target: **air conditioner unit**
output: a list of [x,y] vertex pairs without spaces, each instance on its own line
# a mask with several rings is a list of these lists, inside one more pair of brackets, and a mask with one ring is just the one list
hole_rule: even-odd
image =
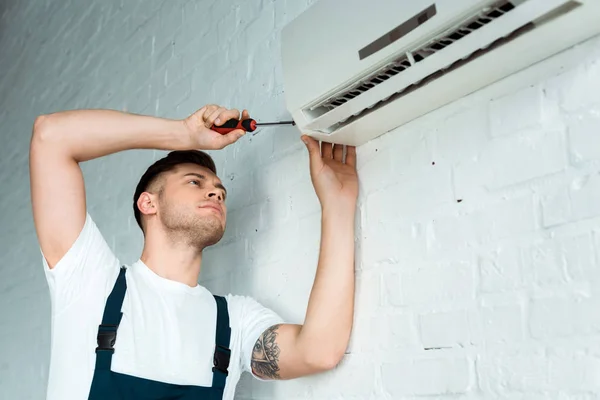
[[353,145],[360,145],[400,125],[522,69],[600,32],[600,0],[500,0],[318,0],[315,4],[282,29],[282,66],[287,107],[300,130],[320,140]]

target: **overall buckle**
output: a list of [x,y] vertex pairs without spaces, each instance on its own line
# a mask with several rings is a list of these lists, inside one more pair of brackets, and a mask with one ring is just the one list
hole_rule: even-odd
[[99,328],[97,336],[97,342],[98,346],[95,350],[109,351],[114,352],[114,345],[116,341],[117,331],[118,325],[107,325],[101,324]]
[[231,350],[223,346],[217,345],[214,355],[213,359],[214,363],[214,367],[212,369],[213,373],[216,369],[217,370],[223,373],[227,376],[229,371],[227,369],[229,365],[230,359]]

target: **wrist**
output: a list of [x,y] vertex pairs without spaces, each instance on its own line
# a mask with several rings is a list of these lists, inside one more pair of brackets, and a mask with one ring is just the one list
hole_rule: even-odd
[[192,140],[193,134],[192,136],[191,130],[185,120],[172,120],[172,126],[171,131],[173,135],[174,144],[177,150],[186,150],[195,149]]
[[335,200],[337,201],[322,202],[321,207],[322,214],[333,217],[350,217],[354,218],[356,211],[356,200],[345,201],[341,200]]

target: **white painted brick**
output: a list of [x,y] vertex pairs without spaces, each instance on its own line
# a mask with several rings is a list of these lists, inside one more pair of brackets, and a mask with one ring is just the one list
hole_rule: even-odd
[[263,226],[267,228],[287,223],[292,215],[292,198],[290,194],[286,195],[281,195],[269,196],[262,202],[260,212],[262,223]]
[[560,130],[538,130],[496,139],[488,143],[475,162],[470,162],[460,165],[455,168],[456,183],[458,192],[462,191],[463,186],[480,185],[493,190],[524,182],[564,170],[567,164],[567,155],[565,149],[564,131]]
[[223,277],[232,271],[235,271],[247,267],[244,265],[247,261],[245,256],[246,254],[247,244],[245,240],[242,239],[237,241],[222,245],[214,246],[208,249],[203,256],[202,273],[204,279],[214,279]]
[[179,28],[183,23],[183,8],[184,0],[168,0],[163,3],[163,5],[159,11],[160,19],[160,26],[161,30],[166,31],[172,31]]
[[484,293],[509,291],[514,290],[520,287],[522,283],[521,268],[521,259],[520,252],[517,248],[511,247],[508,248],[500,247],[481,255],[479,259],[479,274],[480,286],[479,290]]
[[309,169],[308,156],[305,151],[299,151],[270,163],[262,172],[261,176],[255,176],[256,180],[256,184],[263,188],[276,188],[289,190],[296,184],[309,179]]
[[600,174],[595,172],[590,174],[581,173],[570,181],[569,184],[557,188],[553,191],[543,195],[541,200],[544,226],[548,227],[581,220],[597,217],[600,213],[600,208],[596,200],[600,194]]
[[376,378],[377,364],[367,357],[363,355],[346,355],[335,369],[324,374],[317,378],[317,384],[313,389],[314,398],[339,398],[346,393],[350,393],[361,398],[367,398],[374,390],[376,383]]
[[521,307],[517,305],[507,305],[509,306],[486,307],[482,309],[482,320],[484,336],[486,343],[491,344],[503,343],[504,344],[516,343],[524,339],[525,335],[525,329],[523,325],[523,313]]
[[[243,28],[247,27],[250,22],[253,21],[257,14],[260,12],[261,0],[247,0],[236,5],[236,19]],[[278,2],[278,4],[282,2]]]
[[583,62],[575,68],[567,71],[555,77],[548,80],[544,86],[548,96],[557,99],[560,108],[568,112],[596,106],[599,102],[596,95],[600,90],[600,63],[593,59],[593,62]]
[[234,5],[230,3],[222,1],[213,1],[211,6],[207,9],[199,5],[201,11],[210,15],[210,19],[206,22],[213,24],[225,18],[226,14],[227,16],[233,7],[234,9]]
[[548,365],[548,360],[543,350],[533,347],[534,348],[520,349],[520,348],[495,351],[490,351],[483,355],[477,364],[478,374],[482,378],[480,383],[484,391],[499,394],[499,398],[505,398],[504,396],[514,392],[531,393],[535,393],[539,391],[548,391],[552,389],[552,385],[549,380]]
[[542,223],[544,227],[551,227],[557,225],[563,224],[571,220],[571,202],[569,196],[569,192],[567,188],[561,188],[559,189],[555,189],[552,193],[543,194],[540,201],[541,202],[542,216]]
[[246,48],[252,49],[261,43],[270,36],[274,29],[275,25],[275,11],[273,3],[267,3],[265,7],[261,11],[257,19],[250,23],[246,30],[245,36],[246,38]]
[[[434,153],[432,157],[432,161],[443,166],[445,162],[451,165],[464,163],[470,160],[475,160],[486,144],[489,139],[489,117],[488,106],[487,103],[483,105],[475,105],[450,116],[436,125]],[[411,154],[416,150],[411,149]]]
[[579,220],[594,217],[600,215],[600,207],[597,199],[600,198],[600,173],[593,173],[595,174],[581,176],[573,181],[570,188],[571,210],[571,220]]
[[358,317],[355,322],[353,332],[349,349],[351,353],[367,353],[377,351],[388,351],[406,349],[422,349],[420,346],[417,328],[412,315],[408,314],[400,314],[396,312],[390,312],[382,309],[373,316]]
[[[393,218],[389,218],[387,223],[372,224],[363,228],[361,237],[362,241],[361,246],[361,260],[363,264],[363,268],[373,268],[382,263],[394,263],[398,262],[404,265],[408,264],[410,266],[412,260],[417,259],[426,251],[426,241],[424,229],[421,223],[408,220]],[[367,211],[366,220],[372,220],[371,214]],[[367,203],[368,208],[373,203]]]
[[475,243],[482,243],[533,232],[536,226],[534,203],[531,196],[522,196],[517,198],[495,202],[490,202],[483,208],[464,212],[457,216],[445,216],[437,218],[430,223],[428,228],[433,232],[433,238],[429,244],[431,251],[438,253],[442,253],[468,247]]
[[321,206],[312,183],[311,179],[305,179],[293,186],[290,190],[291,213],[296,217],[301,219],[306,216],[311,214],[320,213]]
[[245,174],[241,173],[231,173],[228,175],[221,175],[221,179],[228,192],[226,203],[229,212],[246,207],[254,203],[255,189],[253,184],[254,180],[251,171]]
[[435,166],[430,166],[430,168],[420,173],[400,178],[397,183],[392,184],[383,189],[369,195],[366,201],[368,205],[368,218],[375,223],[399,216],[410,216],[422,213],[430,214],[439,204],[449,203],[453,200],[450,170]]
[[187,84],[191,86],[191,78],[192,74],[190,73],[186,76],[183,75],[183,61],[182,57],[175,55],[165,64],[166,71],[165,74],[165,83],[167,87],[172,85],[185,78],[187,80]]
[[524,264],[528,267],[525,268],[527,280],[535,282],[540,285],[549,284],[560,284],[569,281],[585,281],[594,278],[598,275],[596,271],[594,250],[591,233],[566,237],[554,238],[526,249]]
[[[532,86],[491,101],[490,104],[490,123],[492,136],[501,136],[514,134],[527,129],[529,130],[538,127],[542,121],[542,88],[539,86]],[[516,114],[515,110],[520,110]]]
[[600,390],[600,360],[597,355],[587,354],[574,354],[571,352],[568,354],[549,357],[549,378],[553,385],[557,390],[568,391],[585,391],[597,394]]
[[[298,245],[298,242],[289,238],[294,238],[298,231],[297,223],[287,225],[284,229],[274,229],[256,232],[251,223],[247,229],[251,234],[247,236],[252,240],[249,243],[249,251],[248,255],[255,265],[259,265],[268,264],[276,262],[285,261]],[[273,243],[279,243],[275,252],[274,250]]]
[[598,305],[598,301],[585,298],[567,298],[555,297],[553,298],[545,298],[535,299],[532,301],[530,313],[529,328],[533,337],[537,339],[542,338],[546,338],[567,337],[577,335],[584,335],[597,334],[600,330],[600,314],[597,313]]
[[464,311],[456,311],[440,313],[432,313],[424,314],[419,316],[419,325],[421,341],[424,348],[437,348],[461,346],[468,346],[470,337],[468,326],[468,320],[467,313]]
[[158,98],[159,106],[159,114],[164,112],[169,113],[173,111],[177,105],[181,104],[184,101],[190,96],[191,90],[190,76],[182,78],[175,83],[167,87],[163,95]]
[[355,281],[355,304],[356,316],[362,316],[367,317],[375,314],[381,312],[382,298],[385,297],[386,293],[384,293],[384,280],[391,278],[388,276],[382,277],[378,272],[372,271],[362,271],[356,274]]
[[578,163],[600,159],[600,106],[598,106],[588,112],[574,115],[569,125],[570,155],[572,161]]
[[386,291],[386,296],[391,305],[399,306],[429,303],[433,304],[438,303],[468,301],[474,298],[473,266],[468,264],[456,264],[439,267],[424,268],[417,270],[410,270],[388,276],[384,280]]
[[386,173],[386,171],[391,171],[392,167],[392,151],[377,148],[372,150],[375,154],[371,156],[357,149],[357,171],[360,176],[368,176],[370,179],[359,179],[359,191],[361,196],[367,196],[373,192],[382,190],[394,183],[398,178],[392,174]]
[[168,62],[173,56],[173,46],[171,42],[170,42],[160,48],[158,48],[154,54],[154,62],[153,67],[155,71],[160,70],[165,67]]
[[467,393],[471,387],[470,364],[466,358],[424,358],[422,359],[404,360],[400,359],[393,363],[383,363],[382,368],[382,381],[385,389],[395,398],[400,398],[404,396],[416,396],[451,395]]

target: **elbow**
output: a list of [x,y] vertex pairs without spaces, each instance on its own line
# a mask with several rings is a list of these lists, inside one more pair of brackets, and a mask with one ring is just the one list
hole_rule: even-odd
[[31,146],[44,142],[48,141],[49,134],[50,130],[49,127],[49,123],[50,115],[40,115],[36,117],[33,126],[31,142]]
[[340,351],[335,351],[333,352],[325,358],[323,366],[327,370],[335,369],[342,360],[346,351],[342,350]]
[[323,352],[320,354],[310,356],[307,362],[311,367],[312,370],[316,372],[325,372],[336,368],[343,358],[344,352],[327,351],[329,352]]

